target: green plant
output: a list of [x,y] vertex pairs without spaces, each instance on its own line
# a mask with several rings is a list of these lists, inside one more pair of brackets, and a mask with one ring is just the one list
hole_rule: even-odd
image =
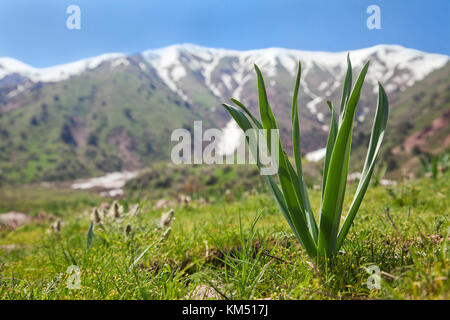
[[[310,203],[301,164],[300,131],[298,113],[298,96],[301,73],[301,64],[299,63],[292,104],[292,134],[293,152],[296,170],[292,165],[287,155],[284,151],[280,139],[273,148],[278,148],[279,154],[277,175],[281,186],[281,190],[273,176],[264,175],[269,187],[287,221],[300,243],[311,257],[323,256],[331,258],[336,255],[343,243],[367,190],[384,134],[388,117],[388,102],[386,93],[379,82],[378,104],[362,175],[350,208],[343,224],[339,231],[346,184],[350,155],[354,117],[369,62],[364,65],[352,90],[352,67],[349,57],[347,57],[348,66],[345,78],[341,103],[339,119],[330,101],[326,101],[332,114],[324,165],[319,226],[317,224]],[[261,121],[257,120],[243,104],[234,98],[230,100],[244,111],[227,104],[222,104],[244,132],[251,132],[251,129],[278,129],[276,121],[268,101],[263,77],[259,68],[255,65],[258,82],[259,106]],[[271,136],[269,130],[266,139],[268,150],[276,150],[271,148]],[[262,168],[256,153],[254,157],[257,161],[258,168]],[[247,141],[251,138],[246,134]]]
[[426,173],[431,175],[433,179],[436,179],[438,175],[438,156],[434,156],[428,153],[421,157],[419,159],[423,168],[425,172]]
[[397,187],[391,188],[387,188],[385,189],[391,198],[393,203],[400,207],[408,206],[413,207],[418,204],[419,196],[419,190],[413,186],[406,184]]
[[376,186],[380,185],[381,182],[387,170],[387,165],[385,164],[380,168],[379,168],[378,172],[375,174],[374,179],[372,182],[372,186],[376,187]]
[[425,173],[430,175],[435,180],[438,176],[440,171],[445,172],[449,168],[450,164],[450,151],[448,150],[443,153],[437,155],[433,155],[429,153],[425,153],[424,156],[419,157],[422,167]]
[[261,283],[270,264],[270,260],[266,257],[266,242],[261,242],[258,244],[256,225],[261,217],[260,213],[256,215],[251,223],[249,230],[245,230],[243,226],[241,216],[239,219],[239,236],[237,246],[230,250],[224,248],[220,250],[224,255],[223,259],[219,259],[224,265],[215,282],[223,284],[220,288],[207,278],[204,279],[219,295],[227,299],[250,299],[254,298],[254,294],[257,286]]

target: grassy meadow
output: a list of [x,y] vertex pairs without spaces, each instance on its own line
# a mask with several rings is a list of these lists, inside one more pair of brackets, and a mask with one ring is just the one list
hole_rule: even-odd
[[[156,199],[145,193],[128,192],[119,202],[117,217],[106,217],[96,223],[92,208],[111,205],[112,199],[103,199],[91,192],[74,191],[67,188],[43,185],[4,187],[0,190],[0,205],[3,212],[10,210],[26,212],[33,216],[32,221],[12,231],[0,229],[0,299],[450,299],[449,220],[449,171],[436,178],[424,178],[400,182],[395,186],[370,186],[357,216],[341,251],[333,261],[313,261],[305,254],[267,189],[249,189],[242,192],[217,192],[213,198],[202,197],[202,193],[195,194],[190,201],[171,201],[166,208],[155,208]],[[317,188],[309,188],[312,206],[317,213],[321,195]],[[69,266],[79,267],[79,288],[67,288],[74,278]],[[354,194],[357,183],[350,183],[348,195]],[[350,206],[351,197],[345,197],[344,210]],[[175,220],[166,214],[173,208]],[[369,272],[378,269],[379,279]]]

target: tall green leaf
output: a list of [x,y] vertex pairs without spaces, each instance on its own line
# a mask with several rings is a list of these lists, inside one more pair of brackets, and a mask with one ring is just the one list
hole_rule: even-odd
[[261,71],[255,63],[254,67],[257,74],[258,84],[258,90],[259,104],[262,123],[264,129],[277,129],[276,121],[271,108],[268,101],[266,90],[263,77]]
[[[309,231],[305,217],[304,212],[303,213],[294,189],[294,184],[290,181],[293,170],[289,170],[288,160],[283,151],[280,143],[278,141],[280,158],[279,170],[278,174],[282,190],[283,190],[284,199],[282,199],[281,194],[273,179],[268,178],[269,186],[274,194],[279,205],[289,224],[305,249],[309,255],[314,256],[316,255],[316,245]],[[244,132],[253,127],[250,122],[242,112],[231,106],[224,104],[224,106]],[[253,155],[257,159],[257,155]]]
[[329,164],[331,156],[334,146],[337,134],[338,127],[338,123],[337,123],[335,111],[334,109],[331,101],[327,101],[327,103],[332,113],[330,126],[330,130],[327,142],[326,148],[326,152],[324,162],[324,166],[322,183],[321,198],[321,206],[322,204],[326,181],[326,176],[327,178]]
[[345,78],[344,82],[343,91],[341,99],[340,112],[340,118],[339,125],[341,124],[344,117],[348,100],[350,96],[352,84],[352,67],[349,55],[348,53],[347,58],[347,69]]
[[359,99],[365,76],[368,69],[369,61],[364,66],[359,75],[346,106],[345,107],[345,114],[337,135],[336,140],[330,160],[326,181],[320,219],[318,249],[319,253],[328,257],[332,256],[336,247],[337,235],[345,192],[351,146],[352,132],[354,117],[357,104]]
[[262,129],[263,128],[262,125],[250,112],[241,102],[233,98],[230,99],[230,100],[244,110],[244,111],[250,118],[258,129]]
[[292,115],[291,115],[293,131],[292,134],[293,135],[292,139],[294,158],[296,166],[296,173],[298,177],[298,187],[303,204],[306,215],[309,228],[315,242],[317,243],[318,237],[318,229],[310,203],[307,190],[306,182],[305,182],[302,168],[301,155],[300,134],[300,130],[298,112],[298,96],[301,74],[301,64],[299,60],[296,82],[294,89],[293,99],[292,104]]
[[94,236],[94,223],[91,221],[88,232],[87,236],[86,245],[86,249],[88,249],[92,244]]
[[346,218],[339,233],[337,245],[337,252],[342,245],[358,210],[368,187],[375,165],[375,161],[381,146],[382,141],[384,136],[388,118],[389,109],[387,96],[385,90],[379,82],[378,104],[374,122],[369,143],[369,146],[362,174],[361,180],[360,180],[352,203]]
[[[291,214],[291,219],[295,227],[304,230],[305,224],[308,231],[307,234],[299,230],[299,234],[304,236],[302,239],[307,251],[314,252],[316,251],[316,241],[314,240],[313,231],[312,231],[314,220],[309,219],[310,215],[306,212],[305,203],[302,198],[298,177],[282,147],[281,140],[278,138],[279,152],[279,168],[278,175],[281,188],[283,191],[287,206]],[[258,81],[258,91],[260,111],[263,128],[268,130],[271,129],[277,129],[276,121],[269,103],[262,74],[258,67],[255,65]],[[267,144],[268,150],[271,150],[271,135],[269,130],[267,137]],[[309,243],[311,239],[313,243]]]
[[[270,132],[264,137],[269,151],[278,150],[279,156],[278,185],[272,176],[264,176],[270,189],[289,225],[305,250],[312,257],[318,255],[330,257],[334,256],[342,244],[357,212],[369,183],[374,167],[375,160],[381,144],[387,122],[388,108],[386,95],[381,85],[379,91],[379,101],[366,159],[361,180],[348,214],[338,235],[349,164],[354,118],[364,80],[369,64],[364,65],[352,90],[352,70],[349,56],[347,56],[348,67],[345,77],[341,102],[339,122],[331,101],[327,101],[332,113],[330,128],[326,150],[322,188],[320,219],[318,231],[309,200],[301,162],[300,129],[298,114],[298,96],[301,73],[301,67],[299,63],[292,104],[293,149],[295,165],[295,170],[283,149],[280,138],[272,141]],[[277,129],[276,121],[268,101],[263,77],[259,68],[255,65],[258,82],[259,107],[261,118],[261,122],[253,116],[249,110],[238,100],[231,99],[243,112],[234,107],[223,104],[233,118],[244,131],[251,129]],[[257,161],[257,166],[261,171],[262,167],[259,158],[259,147],[250,146],[251,151]],[[260,138],[259,134],[251,137],[254,142]],[[246,134],[247,142],[251,138]],[[252,131],[254,135],[258,134]]]
[[[284,216],[300,243],[301,243],[302,247],[306,249],[300,236],[292,221],[291,216],[284,197],[273,177],[268,175],[264,175],[265,180],[269,187],[269,189],[272,193],[278,204]],[[248,129],[247,121],[243,120],[244,117],[235,112],[233,107],[226,104],[223,104],[238,124],[244,131]],[[243,109],[250,118],[254,124],[253,128],[262,129],[262,125],[249,111],[242,103],[235,99],[231,98],[231,100],[242,109]],[[254,154],[254,159],[257,159],[257,165],[259,169],[261,169],[261,165],[258,159],[258,156]]]

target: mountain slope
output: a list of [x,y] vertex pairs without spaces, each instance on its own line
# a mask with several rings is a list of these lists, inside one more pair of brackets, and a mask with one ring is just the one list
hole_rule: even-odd
[[386,142],[383,153],[390,170],[399,175],[415,171],[420,167],[419,158],[423,153],[438,154],[450,148],[450,62],[445,66],[435,71],[424,79],[395,97],[393,102]]
[[[289,128],[291,94],[298,61],[302,62],[303,75],[301,84],[300,109],[302,122],[303,146],[304,151],[311,151],[325,144],[330,114],[325,100],[339,101],[342,83],[346,69],[346,52],[331,53],[325,52],[312,52],[275,48],[247,51],[236,51],[206,48],[193,45],[175,45],[163,49],[147,51],[142,54],[156,69],[160,77],[170,88],[184,99],[195,104],[207,101],[212,104],[214,100],[211,94],[220,102],[226,97],[233,97],[241,100],[253,111],[257,111],[257,104],[256,80],[253,68],[254,62],[260,67],[265,77],[269,98],[283,129]],[[367,60],[372,60],[357,116],[357,121],[362,122],[374,112],[372,102],[376,98],[377,82],[381,81],[390,95],[403,90],[421,80],[431,71],[441,67],[448,61],[448,57],[443,55],[429,54],[399,46],[381,45],[353,51],[349,54],[357,72]],[[291,135],[289,130],[285,130],[283,137]],[[288,138],[284,143],[290,144]],[[205,93],[205,88],[210,91]]]
[[[169,161],[171,131],[182,127],[192,130],[193,120],[203,120],[204,127],[226,127],[229,132],[236,131],[235,125],[220,105],[231,96],[242,100],[253,111],[257,111],[257,94],[253,63],[257,63],[263,71],[271,104],[278,119],[284,144],[290,145],[290,102],[298,60],[302,60],[302,77],[300,101],[302,146],[304,153],[324,147],[330,115],[325,103],[329,98],[338,104],[346,66],[346,52],[331,53],[301,51],[275,48],[247,51],[238,51],[206,48],[193,45],[175,45],[163,49],[151,50],[135,55],[109,54],[60,66],[43,69],[36,69],[9,58],[0,58],[0,180],[7,181],[63,180],[111,171],[137,169],[158,161]],[[430,54],[397,46],[382,45],[350,52],[356,72],[370,58],[371,64],[358,109],[354,145],[366,144],[367,119],[371,119],[375,109],[377,80],[382,81],[392,101],[396,96],[423,79],[431,72],[444,66],[450,58],[443,55]],[[232,150],[236,140],[229,135],[225,138],[228,150]],[[391,118],[401,118],[404,114],[393,112]]]
[[152,161],[167,159],[171,131],[170,127],[184,127],[189,128],[194,120],[200,118],[204,111],[191,106],[172,93],[152,72],[142,72],[138,65],[139,60],[133,57],[127,59],[128,64],[112,68],[109,61],[92,71],[85,71],[80,75],[52,83],[33,83],[20,94],[8,99],[0,107],[1,112],[0,123],[0,165],[4,179],[15,181],[52,180],[71,179],[100,172],[136,169]]

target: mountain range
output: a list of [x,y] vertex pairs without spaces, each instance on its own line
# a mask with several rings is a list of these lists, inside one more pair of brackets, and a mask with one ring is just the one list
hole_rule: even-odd
[[[283,143],[290,148],[290,106],[298,60],[302,65],[302,77],[300,91],[300,120],[303,153],[308,153],[323,148],[327,138],[330,113],[325,100],[339,104],[346,67],[347,52],[314,52],[275,48],[246,51],[207,48],[189,44],[181,44],[134,54],[109,54],[48,68],[38,69],[11,58],[0,58],[0,182],[19,182],[65,180],[91,176],[106,172],[137,169],[162,161],[169,161],[171,131],[177,128],[192,130],[194,120],[202,120],[204,127],[224,128],[224,152],[232,151],[236,145],[236,127],[220,104],[230,97],[238,98],[253,111],[258,111],[256,79],[252,64],[258,64],[265,77],[269,99],[279,122]],[[368,134],[376,105],[377,81],[382,82],[389,96],[392,110],[389,127],[393,134],[387,135],[386,154],[390,160],[412,152],[431,151],[428,141],[439,137],[444,142],[436,145],[437,149],[450,145],[448,128],[449,108],[449,56],[427,53],[395,45],[378,45],[373,47],[350,51],[355,77],[365,62],[371,60],[357,112],[353,145],[357,155],[359,146],[367,144]]]

